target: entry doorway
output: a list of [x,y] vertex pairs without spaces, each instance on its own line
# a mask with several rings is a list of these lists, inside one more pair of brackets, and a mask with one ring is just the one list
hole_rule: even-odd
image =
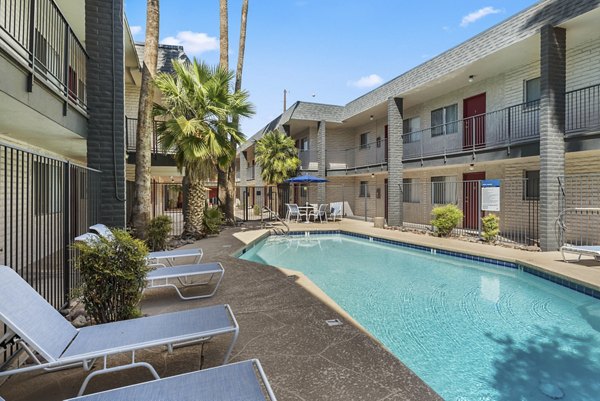
[[463,227],[469,229],[475,230],[479,228],[479,219],[482,215],[480,208],[480,200],[479,181],[485,180],[485,172],[475,172],[471,173],[463,173],[463,211],[464,215],[463,220]]
[[465,150],[481,148],[485,147],[485,133],[486,93],[480,94],[463,100],[463,149]]

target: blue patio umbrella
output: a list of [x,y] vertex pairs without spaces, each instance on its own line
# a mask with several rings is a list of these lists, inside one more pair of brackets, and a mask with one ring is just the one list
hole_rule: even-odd
[[[310,175],[301,175],[299,176],[293,177],[289,179],[285,180],[285,182],[292,183],[296,183],[300,184],[305,183],[321,183],[328,182],[328,180],[324,178],[319,177]],[[309,199],[307,195],[307,203],[309,203]]]

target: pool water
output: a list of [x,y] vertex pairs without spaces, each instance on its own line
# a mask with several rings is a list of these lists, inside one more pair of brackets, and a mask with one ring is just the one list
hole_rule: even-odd
[[247,260],[301,271],[446,400],[494,400],[519,401],[560,399],[565,400],[600,400],[600,301],[588,296],[515,269],[381,243],[339,234],[304,237],[268,237],[239,257]]

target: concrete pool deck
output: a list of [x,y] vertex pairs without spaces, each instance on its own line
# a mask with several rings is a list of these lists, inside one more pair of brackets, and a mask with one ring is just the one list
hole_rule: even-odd
[[[204,249],[203,262],[221,261],[226,269],[222,285],[212,299],[180,302],[173,290],[161,289],[149,291],[142,302],[142,312],[151,315],[224,303],[230,304],[240,326],[240,335],[231,358],[232,362],[253,358],[260,360],[279,401],[318,400],[441,400],[423,381],[368,335],[308,291],[279,269],[234,258],[231,254],[245,243],[233,236],[257,238],[265,232],[261,230],[241,232],[238,228],[230,228],[223,231],[219,237],[205,239],[194,244]],[[37,372],[13,376],[0,386],[0,394],[6,401],[61,400],[75,396],[86,374],[80,367],[51,373]],[[137,353],[137,359],[150,362],[163,377],[199,369],[201,345],[179,348],[171,355],[159,348]],[[88,387],[88,392],[95,392],[151,379],[150,374],[143,368],[94,378]],[[230,339],[223,336],[213,339],[204,346],[202,368],[219,365]],[[324,320],[340,318],[345,323],[340,326],[329,327]],[[115,357],[122,361],[129,360],[127,355]]]

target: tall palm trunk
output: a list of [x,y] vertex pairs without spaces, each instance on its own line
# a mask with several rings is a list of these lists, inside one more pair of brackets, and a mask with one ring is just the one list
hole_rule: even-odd
[[[220,58],[219,67],[226,70],[229,70],[228,45],[228,0],[219,0],[220,22]],[[226,222],[230,220],[227,212],[228,208],[227,204],[228,184],[228,169],[223,170],[219,167],[217,170],[218,177],[217,175],[218,198],[221,208],[224,213]]]
[[144,240],[147,236],[147,227],[151,213],[151,149],[154,126],[152,116],[154,93],[154,88],[152,80],[156,73],[158,53],[159,23],[159,0],[147,0],[146,30],[144,56],[140,93],[136,145],[135,186],[131,222],[136,236]]
[[201,179],[192,175],[192,177],[186,173],[183,180],[184,196],[183,208],[184,224],[182,238],[193,239],[200,239],[204,237],[203,219],[206,202],[206,189]]

